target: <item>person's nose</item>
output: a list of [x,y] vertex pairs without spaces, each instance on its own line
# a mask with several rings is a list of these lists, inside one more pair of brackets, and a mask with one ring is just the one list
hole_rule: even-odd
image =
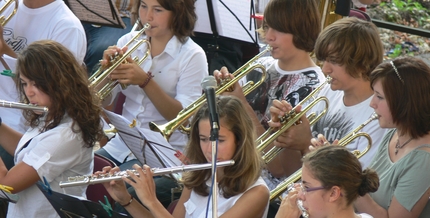
[[275,38],[274,30],[272,28],[268,28],[265,34],[265,40],[268,42],[275,41],[276,37]]
[[331,64],[329,62],[325,61],[324,61],[321,69],[325,75],[330,75],[332,72]]
[[369,105],[371,107],[374,109],[376,109],[377,105],[375,101],[376,101],[376,97],[374,94]]

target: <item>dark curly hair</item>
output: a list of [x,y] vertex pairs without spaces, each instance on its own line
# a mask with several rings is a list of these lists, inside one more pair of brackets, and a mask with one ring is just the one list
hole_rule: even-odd
[[[17,70],[18,78],[21,74],[35,83],[39,90],[48,95],[52,103],[46,116],[45,126],[40,131],[44,131],[52,129],[59,125],[63,118],[66,114],[73,119],[73,127],[77,124],[78,128],[73,128],[74,133],[81,133],[83,142],[89,147],[94,146],[95,142],[99,140],[103,134],[101,123],[101,107],[93,91],[88,88],[88,80],[85,68],[79,63],[71,52],[65,47],[59,43],[51,40],[40,40],[32,43],[18,55],[17,62]],[[35,113],[30,110],[24,110],[23,115],[31,127],[36,127],[40,124],[40,120],[44,115]],[[30,103],[25,94],[21,81],[19,80],[17,85],[21,98],[24,103]]]

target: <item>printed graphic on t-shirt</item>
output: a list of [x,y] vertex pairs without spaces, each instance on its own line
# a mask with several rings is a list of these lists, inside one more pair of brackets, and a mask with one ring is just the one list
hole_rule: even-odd
[[[312,70],[300,73],[284,75],[277,72],[274,64],[267,69],[267,75],[265,80],[262,85],[261,85],[252,92],[246,96],[249,103],[254,110],[260,120],[261,124],[267,129],[268,127],[267,123],[270,119],[270,113],[269,109],[273,100],[285,100],[290,103],[294,108],[301,100],[308,96],[319,83],[318,74]],[[261,72],[253,71],[247,75],[247,81],[253,81],[256,83],[261,77]]]
[[354,122],[350,119],[345,119],[345,114],[343,113],[338,112],[336,113],[327,114],[324,116],[317,122],[312,126],[312,133],[313,137],[317,137],[318,134],[323,134],[330,143],[337,139],[341,139],[342,138],[351,131],[352,131],[354,127]]
[[5,27],[3,31],[3,34],[6,44],[10,46],[14,52],[18,53],[26,47],[27,47],[27,39],[19,36],[14,36],[13,33],[13,29]]

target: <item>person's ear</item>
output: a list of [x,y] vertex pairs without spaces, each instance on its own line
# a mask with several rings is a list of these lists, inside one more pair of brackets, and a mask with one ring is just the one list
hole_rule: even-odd
[[333,186],[330,191],[331,191],[330,193],[329,202],[333,202],[337,200],[341,197],[342,197],[341,188],[337,186]]

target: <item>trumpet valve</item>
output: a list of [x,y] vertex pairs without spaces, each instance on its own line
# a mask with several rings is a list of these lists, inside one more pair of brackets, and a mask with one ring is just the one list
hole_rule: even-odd
[[[220,79],[220,81],[218,87],[222,87],[230,82],[232,80],[229,78],[223,78],[225,79]],[[228,87],[225,91],[227,92],[231,92],[234,91],[234,87],[232,86]]]

